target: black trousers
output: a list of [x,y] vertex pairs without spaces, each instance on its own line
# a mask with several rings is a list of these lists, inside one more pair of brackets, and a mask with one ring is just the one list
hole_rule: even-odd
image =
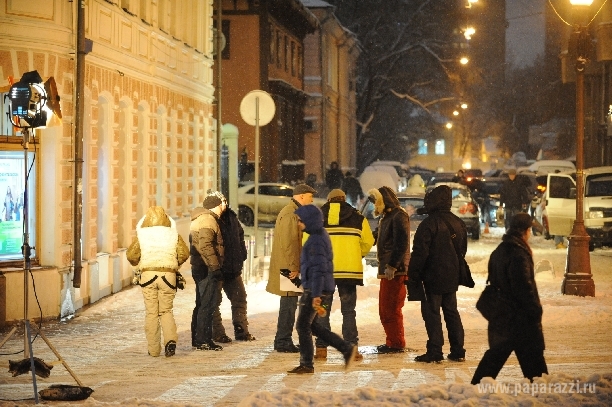
[[432,355],[441,357],[443,354],[442,349],[444,341],[440,311],[442,309],[450,343],[450,351],[454,356],[461,357],[465,357],[464,340],[464,331],[461,319],[457,307],[457,303],[456,292],[441,294],[433,294],[426,291],[427,297],[426,301],[421,301],[421,311],[428,336],[427,347],[427,353]]
[[[543,346],[537,345],[533,346],[542,342],[539,338],[532,337],[535,335],[527,335],[524,329],[513,327],[507,323],[490,323],[488,329],[489,350],[486,351],[475,372],[471,382],[473,384],[478,384],[483,377],[491,377],[495,379],[504,365],[511,353],[514,351],[524,376],[531,380],[535,377],[541,377],[544,373],[548,374],[547,366],[544,357],[544,350]],[[541,335],[541,333],[533,332],[537,335]]]

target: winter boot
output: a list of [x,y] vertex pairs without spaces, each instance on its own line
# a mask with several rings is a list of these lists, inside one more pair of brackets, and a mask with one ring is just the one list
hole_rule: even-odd
[[317,347],[316,350],[314,357],[316,359],[326,360],[327,358],[327,348],[319,347]]
[[170,357],[175,355],[176,347],[176,342],[172,340],[170,340],[165,346],[165,355],[166,357]]

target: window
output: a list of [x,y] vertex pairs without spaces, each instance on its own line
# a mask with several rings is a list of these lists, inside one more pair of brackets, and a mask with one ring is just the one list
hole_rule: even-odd
[[297,60],[296,45],[294,41],[291,41],[291,72],[292,76],[296,76],[297,72]]
[[[24,151],[0,151],[0,195],[3,203],[0,215],[0,260],[18,259],[23,258],[21,247],[23,243],[24,199],[25,177]],[[35,164],[29,174],[28,185],[28,192],[29,210],[28,214],[29,234],[29,245],[36,248],[35,231],[33,227],[36,223],[34,206],[36,186],[36,168]],[[28,164],[34,160],[34,152],[28,152]]]
[[277,31],[276,34],[276,54],[275,52],[276,57],[277,67],[280,68],[282,67],[282,36],[280,31]]
[[445,153],[445,140],[443,139],[439,139],[435,141],[435,154],[438,155],[444,155]]
[[289,67],[290,48],[289,40],[287,36],[284,36],[284,68],[288,73]]
[[276,32],[272,24],[270,26],[270,48],[269,53],[270,53],[269,57],[269,61],[270,63],[274,63],[276,59]]
[[225,38],[225,45],[222,51],[222,59],[230,59],[230,46],[231,42],[230,37],[230,21],[228,20],[222,20],[222,32]]
[[428,154],[427,143],[428,145],[427,140],[423,139],[419,139],[418,142],[418,149],[417,154],[420,155],[426,155]]

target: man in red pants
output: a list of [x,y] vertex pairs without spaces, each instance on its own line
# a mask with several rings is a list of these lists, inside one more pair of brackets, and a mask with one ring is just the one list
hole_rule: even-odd
[[386,343],[377,347],[378,353],[397,353],[404,352],[405,344],[402,308],[406,298],[406,288],[405,284],[410,256],[410,223],[409,216],[401,206],[394,191],[388,187],[384,186],[378,189],[373,189],[368,192],[369,198],[375,205],[375,215],[381,215],[377,233],[377,257],[379,262],[378,277],[381,281],[379,296],[379,316],[386,334]]

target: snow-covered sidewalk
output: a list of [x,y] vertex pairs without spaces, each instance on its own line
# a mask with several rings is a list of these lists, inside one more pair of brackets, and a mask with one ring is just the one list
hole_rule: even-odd
[[[365,355],[363,360],[345,373],[341,354],[330,350],[327,362],[316,362],[314,375],[287,375],[286,371],[299,364],[299,355],[277,353],[272,350],[278,306],[278,297],[265,293],[265,283],[249,283],[248,290],[250,331],[258,339],[253,342],[232,342],[219,352],[198,351],[192,350],[189,329],[194,300],[194,284],[187,272],[188,287],[178,293],[175,303],[175,314],[179,330],[177,355],[171,358],[148,356],[143,329],[144,309],[140,288],[132,287],[105,299],[78,313],[77,317],[65,323],[56,322],[43,324],[43,331],[82,382],[95,390],[89,399],[80,403],[44,402],[53,405],[153,405],[278,406],[335,405],[366,406],[423,404],[439,406],[455,404],[470,405],[612,405],[612,249],[597,250],[590,255],[596,290],[595,298],[563,296],[560,291],[566,257],[563,250],[555,250],[553,243],[536,236],[531,242],[538,268],[537,281],[544,308],[544,331],[547,347],[545,355],[551,375],[535,381],[533,386],[523,379],[515,357],[510,358],[496,382],[487,379],[481,387],[469,385],[469,381],[487,346],[486,322],[473,307],[485,284],[488,255],[500,241],[502,229],[492,229],[490,234],[469,243],[468,260],[477,284],[475,289],[461,288],[458,294],[459,306],[466,333],[467,360],[463,363],[422,364],[413,361],[414,356],[424,352],[426,335],[418,304],[406,302],[404,314],[407,347],[413,349],[403,354],[387,355]],[[366,286],[358,289],[357,318],[361,347],[384,343],[384,333],[378,318],[378,284],[374,269],[368,269]],[[8,372],[0,377],[0,399],[21,401],[4,402],[0,400],[0,405],[30,405],[34,403],[31,376],[23,375],[13,378]],[[39,390],[54,384],[76,384],[60,363],[54,366],[50,378],[37,380]],[[37,339],[34,345],[34,355],[48,362],[55,361],[55,357],[41,340]],[[23,332],[0,348],[2,355],[23,349]],[[331,313],[332,329],[339,333],[342,321],[337,298]],[[229,302],[224,298],[222,312],[228,334],[232,333]],[[8,366],[8,359],[20,360],[21,354],[0,356],[0,366]],[[0,334],[1,341],[9,330],[5,328]]]

